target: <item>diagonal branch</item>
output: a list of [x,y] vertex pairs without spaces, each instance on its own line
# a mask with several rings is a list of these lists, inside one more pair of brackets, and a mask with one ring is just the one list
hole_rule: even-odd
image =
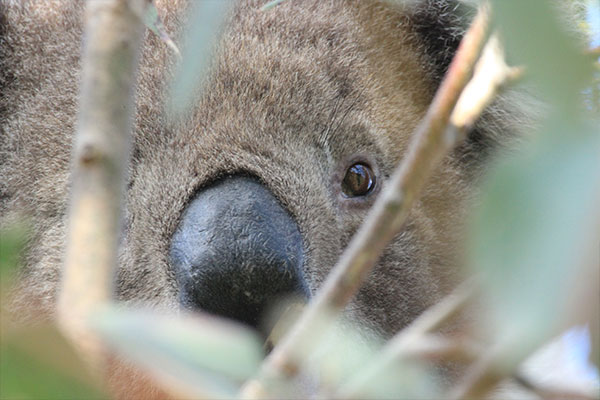
[[375,265],[379,256],[385,247],[400,230],[411,208],[429,177],[446,154],[461,141],[462,135],[446,135],[451,115],[463,90],[471,78],[475,64],[478,60],[489,33],[489,9],[484,5],[479,11],[470,28],[464,37],[450,66],[447,75],[438,90],[424,119],[417,129],[406,156],[391,178],[387,188],[383,191],[364,222],[319,292],[293,327],[265,361],[257,379],[249,382],[242,389],[241,396],[245,398],[263,397],[268,391],[264,382],[284,381],[295,376],[298,372],[305,353],[317,342],[326,329],[315,331],[315,326],[325,327],[335,319],[326,317],[338,315],[357,291]]
[[[473,294],[475,282],[469,281],[457,288],[441,302],[427,310],[410,325],[395,336],[384,348],[378,358],[363,370],[357,373],[349,386],[339,391],[335,398],[353,398],[360,397],[362,388],[375,378],[380,375],[395,362],[409,355],[415,344],[420,342],[429,334],[439,328],[461,310]],[[475,74],[461,95],[450,119],[450,123],[446,129],[448,136],[462,137],[475,122],[484,109],[495,97],[501,88],[521,75],[522,69],[508,67],[505,63],[502,49],[496,35],[490,38],[483,51],[482,55],[475,68]]]

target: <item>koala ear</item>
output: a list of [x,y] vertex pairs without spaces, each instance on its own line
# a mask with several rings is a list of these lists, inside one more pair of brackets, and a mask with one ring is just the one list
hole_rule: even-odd
[[441,82],[464,34],[476,12],[476,7],[468,2],[457,0],[416,0],[407,3],[407,10],[412,30],[415,34],[425,56],[426,70],[437,85]]

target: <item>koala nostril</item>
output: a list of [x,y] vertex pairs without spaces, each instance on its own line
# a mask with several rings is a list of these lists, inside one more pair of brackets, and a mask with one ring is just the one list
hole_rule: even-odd
[[179,288],[181,304],[186,308],[199,309],[243,322],[259,328],[266,313],[279,299],[290,295],[308,297],[308,291],[302,275],[303,253],[302,238],[296,223],[268,189],[255,179],[247,177],[230,177],[208,187],[199,192],[186,208],[171,243],[170,256]]

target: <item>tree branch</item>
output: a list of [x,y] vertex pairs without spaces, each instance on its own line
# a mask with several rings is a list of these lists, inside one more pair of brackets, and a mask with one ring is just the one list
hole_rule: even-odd
[[[453,293],[418,317],[413,323],[399,333],[386,345],[381,354],[374,362],[363,371],[357,373],[348,388],[342,388],[336,398],[353,398],[360,397],[362,388],[370,381],[381,374],[399,359],[406,358],[409,353],[413,351],[412,347],[422,342],[427,335],[437,329],[444,323],[462,309],[474,291],[474,282],[467,282],[457,288]],[[502,48],[495,34],[488,41],[476,66],[474,76],[463,91],[450,118],[450,123],[446,129],[446,133],[454,141],[460,140],[473,125],[485,108],[492,101],[503,86],[521,76],[522,69],[509,67],[505,64]]]
[[[451,114],[464,88],[471,78],[474,66],[488,37],[489,11],[485,5],[480,10],[462,41],[446,76],[436,94],[424,119],[417,129],[406,156],[391,178],[387,188],[383,191],[361,227],[334,268],[321,289],[294,326],[265,361],[257,379],[249,382],[242,389],[241,396],[245,398],[263,397],[268,391],[263,382],[284,381],[296,375],[306,352],[316,343],[337,314],[342,310],[370,273],[383,249],[401,229],[412,205],[435,168],[446,154],[460,142],[462,136],[446,134]],[[315,331],[316,326],[324,328]]]
[[138,15],[142,15],[146,0],[105,0],[86,2],[86,33],[80,96],[78,124],[73,151],[71,183],[72,182],[65,263],[62,273],[62,286],[58,307],[58,316],[60,327],[89,361],[96,366],[102,362],[101,347],[94,335],[89,331],[86,321],[91,312],[111,298],[115,267],[117,260],[117,242],[119,235],[120,202],[122,197],[130,146],[130,132],[132,128],[134,108],[133,101],[135,74],[138,62],[138,54],[143,32],[143,25]]

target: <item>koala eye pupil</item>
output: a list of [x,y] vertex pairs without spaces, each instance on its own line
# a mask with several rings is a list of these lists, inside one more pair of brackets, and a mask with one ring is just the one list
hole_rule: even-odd
[[371,168],[366,164],[358,162],[349,167],[342,181],[342,191],[346,197],[353,197],[364,196],[371,192],[375,185],[375,176]]

